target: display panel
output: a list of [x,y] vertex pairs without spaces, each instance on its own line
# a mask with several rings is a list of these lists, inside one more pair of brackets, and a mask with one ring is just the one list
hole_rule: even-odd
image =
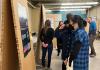
[[31,48],[30,45],[30,40],[28,26],[28,21],[27,12],[25,7],[19,3],[18,4],[18,12],[20,24],[21,33],[22,41],[23,45],[24,57],[27,56],[27,55]]

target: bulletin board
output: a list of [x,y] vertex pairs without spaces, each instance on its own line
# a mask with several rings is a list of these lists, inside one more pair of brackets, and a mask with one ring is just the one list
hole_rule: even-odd
[[17,47],[19,62],[20,70],[36,70],[35,62],[35,58],[34,53],[33,46],[31,38],[31,34],[30,23],[28,12],[27,0],[11,0],[12,11],[14,23],[15,35],[16,37]]

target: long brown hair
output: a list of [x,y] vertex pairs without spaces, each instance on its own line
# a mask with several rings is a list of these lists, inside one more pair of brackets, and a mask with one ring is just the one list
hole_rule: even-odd
[[51,21],[49,20],[47,20],[46,19],[44,28],[45,34],[48,29],[49,28],[51,27]]

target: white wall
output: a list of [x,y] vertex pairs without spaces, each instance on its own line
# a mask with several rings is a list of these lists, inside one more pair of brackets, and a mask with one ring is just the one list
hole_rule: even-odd
[[33,8],[35,9],[28,7],[30,20],[31,20],[31,31],[34,32],[38,32],[40,20],[40,8]]

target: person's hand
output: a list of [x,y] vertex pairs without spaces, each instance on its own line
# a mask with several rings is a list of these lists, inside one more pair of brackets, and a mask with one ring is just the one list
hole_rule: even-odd
[[64,24],[60,26],[59,29],[64,29],[65,25],[66,24]]
[[49,44],[45,44],[46,48],[48,45]]
[[46,44],[43,42],[42,41],[42,45],[44,48],[48,47],[48,44]]
[[43,42],[42,41],[42,46],[45,47],[45,43]]
[[62,29],[61,25],[59,28],[60,29]]
[[66,60],[68,59],[64,60],[64,64],[67,65],[68,60]]

